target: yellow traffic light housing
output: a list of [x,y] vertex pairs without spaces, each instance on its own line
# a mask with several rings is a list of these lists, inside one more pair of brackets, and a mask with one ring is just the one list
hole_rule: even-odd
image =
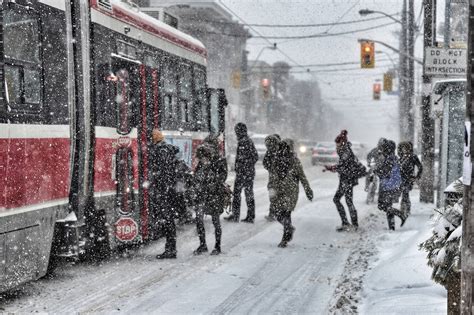
[[374,68],[375,66],[375,51],[374,42],[366,41],[362,42],[361,43],[361,68]]
[[392,74],[388,72],[389,73],[385,73],[383,77],[383,91],[388,92],[392,92],[393,88],[393,78]]
[[374,83],[373,86],[373,100],[380,100],[381,96],[381,90],[382,88],[380,83]]

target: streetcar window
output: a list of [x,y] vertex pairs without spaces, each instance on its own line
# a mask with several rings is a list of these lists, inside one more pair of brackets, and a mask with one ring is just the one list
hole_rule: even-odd
[[220,128],[219,127],[219,118],[220,120],[219,111],[219,95],[216,93],[212,93],[210,99],[210,112],[211,116],[210,123],[210,132],[213,133],[219,133]]
[[[182,123],[189,123],[192,119],[193,115],[192,114],[192,76],[191,67],[184,65],[180,65],[180,72],[178,84],[179,100],[179,118]],[[182,127],[188,129],[186,125]]]
[[28,103],[39,103],[40,101],[40,72],[37,70],[33,70],[25,68],[24,71],[24,92],[25,102]]
[[22,7],[18,5],[12,4],[4,13],[3,17],[4,21],[4,28],[3,39],[5,59],[4,70],[9,104],[12,110],[38,110],[41,96],[40,47],[38,33],[39,28],[37,13],[33,10]]
[[5,79],[6,83],[8,100],[10,104],[17,104],[21,103],[21,86],[20,67],[11,66],[6,64],[4,68],[5,74]]
[[177,127],[179,119],[178,120],[179,115],[177,97],[177,79],[176,70],[172,61],[165,57],[162,69],[163,103],[164,103],[162,117],[164,117],[164,128],[174,129]]
[[196,130],[203,130],[208,131],[208,104],[206,94],[206,77],[204,72],[195,67],[194,78],[195,96],[196,100],[195,107],[194,112],[195,110]]
[[39,59],[38,22],[36,14],[32,11],[24,9],[19,6],[13,6],[12,9],[4,11],[4,51],[6,58],[14,59],[20,61],[24,61],[32,63],[39,63]]
[[117,72],[116,98],[117,108],[117,129],[120,134],[128,134],[131,130],[131,122],[130,124],[131,112],[132,106],[130,96],[130,83],[129,74],[127,70],[123,69]]
[[134,59],[137,59],[137,51],[136,47],[130,44],[119,40],[118,42],[117,40],[117,53],[120,55]]

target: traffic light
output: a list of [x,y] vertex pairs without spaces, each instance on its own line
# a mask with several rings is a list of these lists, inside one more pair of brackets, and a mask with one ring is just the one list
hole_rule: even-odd
[[375,54],[374,42],[366,41],[362,42],[361,43],[361,68],[374,68],[375,64]]
[[264,99],[268,99],[270,95],[270,80],[267,78],[263,78],[261,81],[261,83],[263,94]]
[[373,86],[373,100],[380,100],[381,96],[381,90],[382,88],[380,83],[374,83]]
[[393,77],[391,73],[388,72],[384,74],[383,79],[383,91],[388,92],[392,92],[393,88]]

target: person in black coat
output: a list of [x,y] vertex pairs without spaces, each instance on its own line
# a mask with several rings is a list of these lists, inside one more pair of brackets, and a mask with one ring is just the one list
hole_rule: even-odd
[[395,154],[396,144],[390,140],[385,140],[381,146],[382,158],[377,163],[375,167],[375,173],[379,176],[380,180],[379,189],[378,208],[386,213],[388,226],[390,230],[395,230],[395,216],[398,216],[401,220],[401,227],[405,223],[406,217],[401,211],[393,207],[393,203],[398,202],[400,194],[401,177],[399,161]]
[[[401,142],[398,146],[398,153],[400,161],[401,175],[402,180],[401,189],[402,198],[401,201],[401,211],[405,213],[406,217],[410,214],[411,208],[411,204],[409,194],[413,187],[413,183],[421,178],[423,168],[418,156],[413,153],[413,146],[411,142]],[[417,172],[415,176],[415,168],[417,168]]]
[[269,174],[269,178],[267,186],[270,201],[269,214],[265,218],[271,222],[277,220],[277,210],[275,205],[276,193],[276,180],[277,164],[276,162],[279,155],[281,140],[280,136],[277,134],[266,136],[265,141],[265,145],[267,150],[264,156],[263,161],[263,167],[267,170]]
[[255,204],[253,187],[255,175],[255,165],[258,160],[258,154],[254,144],[248,135],[246,125],[242,123],[238,123],[235,127],[236,136],[238,141],[235,165],[236,178],[235,178],[233,199],[232,206],[232,214],[224,219],[233,222],[238,222],[240,218],[241,196],[243,188],[245,193],[247,206],[247,216],[242,222],[253,223],[255,218]]
[[166,143],[163,134],[157,129],[152,130],[152,139],[153,143],[150,149],[150,167],[151,171],[150,204],[151,213],[153,225],[152,229],[156,235],[160,226],[166,238],[165,251],[155,258],[159,259],[176,258],[177,254],[176,245],[176,231],[175,218],[176,212],[174,208],[174,202],[176,195],[175,187],[176,183],[175,176],[175,170],[177,161],[176,156],[176,147]]
[[358,218],[356,209],[353,202],[353,187],[358,185],[358,179],[355,173],[355,171],[357,164],[357,160],[351,148],[351,144],[348,140],[346,130],[342,130],[335,140],[339,159],[338,164],[331,166],[325,166],[326,169],[333,172],[337,172],[339,175],[339,185],[333,199],[341,219],[342,225],[336,229],[339,231],[347,231],[351,229],[351,225],[350,225],[346,215],[345,209],[341,202],[341,199],[344,195],[351,219],[352,228],[357,229],[358,227]]
[[224,210],[225,188],[224,184],[227,177],[227,163],[225,159],[220,157],[211,146],[204,144],[197,149],[196,156],[199,161],[195,171],[194,178],[195,201],[196,221],[197,231],[199,236],[200,244],[198,248],[193,253],[198,255],[208,251],[206,240],[205,229],[203,219],[205,214],[210,215],[215,229],[215,247],[210,255],[217,255],[221,253],[221,239],[222,231],[220,221],[220,216]]

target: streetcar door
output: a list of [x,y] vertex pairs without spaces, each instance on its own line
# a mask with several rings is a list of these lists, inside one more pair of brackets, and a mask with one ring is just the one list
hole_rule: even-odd
[[136,133],[133,129],[137,127],[137,104],[139,101],[139,77],[138,68],[139,64],[120,59],[121,58],[113,58],[111,80],[115,82],[115,104],[116,130],[118,137],[115,154],[116,208],[121,216],[128,216],[133,214],[134,206],[134,159],[136,159],[133,151],[132,144],[136,139]]

